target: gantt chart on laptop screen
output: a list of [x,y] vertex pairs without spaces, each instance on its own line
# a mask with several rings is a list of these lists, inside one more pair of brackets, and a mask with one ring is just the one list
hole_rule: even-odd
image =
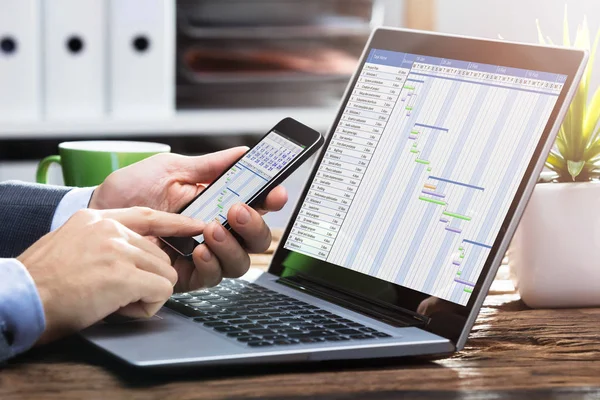
[[284,247],[290,250],[463,305],[467,303],[567,78],[563,75],[373,49],[370,53],[355,86]]

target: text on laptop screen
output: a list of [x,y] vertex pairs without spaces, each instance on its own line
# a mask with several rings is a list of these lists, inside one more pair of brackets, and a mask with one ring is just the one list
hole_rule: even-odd
[[284,246],[293,251],[463,305],[467,303],[567,78],[563,75],[373,49],[367,59],[328,147]]

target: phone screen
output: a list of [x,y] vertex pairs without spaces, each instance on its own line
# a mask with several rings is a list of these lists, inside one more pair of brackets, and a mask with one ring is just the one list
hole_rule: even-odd
[[[271,131],[254,147],[250,151],[209,187],[180,214],[201,220],[208,223],[214,220],[223,225],[227,220],[227,213],[232,206],[237,203],[247,203],[289,164],[303,152],[305,146],[299,144],[277,131]],[[205,242],[202,234],[193,238],[200,243]]]

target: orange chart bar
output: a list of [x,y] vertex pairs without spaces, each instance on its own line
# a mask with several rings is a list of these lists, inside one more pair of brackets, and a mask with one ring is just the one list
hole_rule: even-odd
[[424,187],[432,190],[436,190],[437,187],[435,185],[425,184]]

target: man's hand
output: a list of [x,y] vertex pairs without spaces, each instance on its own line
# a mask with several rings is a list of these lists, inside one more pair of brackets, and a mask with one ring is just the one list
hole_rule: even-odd
[[[245,153],[247,148],[239,147],[199,157],[189,157],[173,154],[160,154],[114,172],[95,191],[90,204],[91,208],[101,209],[122,208],[137,206],[142,206],[169,212],[177,212],[204,190],[206,184],[209,184]],[[267,212],[280,210],[287,202],[287,193],[283,187],[277,187],[269,193],[261,209],[257,211],[243,204],[234,205],[227,214],[230,226],[242,239],[242,245],[230,233],[214,222],[209,224],[204,231],[205,244],[197,246],[193,254],[193,262],[177,256],[168,248],[164,248],[171,256],[173,264],[179,275],[176,291],[186,291],[202,287],[214,286],[220,282],[223,277],[239,277],[247,271],[250,265],[249,252],[261,252],[267,249],[271,241],[271,233],[261,216]]]
[[148,317],[154,315],[171,295],[178,275],[171,265],[171,259],[158,247],[143,237],[149,235],[190,236],[202,233],[205,227],[203,223],[183,216],[155,211],[148,208],[132,208],[106,211],[86,210],[79,211],[59,229],[46,235],[24,252],[18,259],[27,269],[35,282],[44,308],[46,328],[40,342],[45,342],[89,326],[115,312],[132,317]]

